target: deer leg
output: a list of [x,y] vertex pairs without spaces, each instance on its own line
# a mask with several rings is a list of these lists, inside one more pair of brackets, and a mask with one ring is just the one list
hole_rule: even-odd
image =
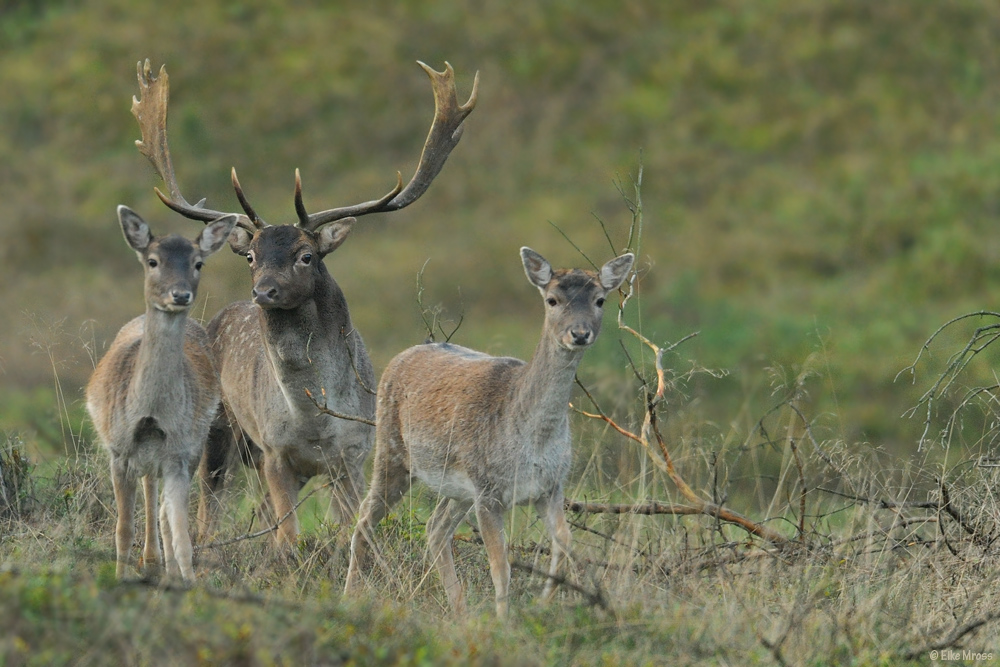
[[351,540],[349,565],[345,586],[345,595],[359,590],[362,581],[361,570],[366,570],[370,567],[368,553],[369,547],[374,545],[372,538],[372,530],[388,513],[389,509],[405,494],[410,484],[410,475],[401,457],[387,457],[381,452],[377,452],[371,486],[359,510],[359,518]]
[[163,502],[161,508],[161,527],[168,576],[181,576],[185,581],[191,582],[195,579],[192,565],[193,555],[188,517],[188,502],[191,479],[188,464],[182,463],[177,467],[164,473]]
[[510,567],[504,532],[503,507],[498,503],[483,501],[477,501],[475,506],[477,518],[481,534],[486,548],[496,595],[496,609],[498,617],[502,619],[506,617],[508,606],[510,574]]
[[170,502],[165,487],[164,492],[164,496],[159,508],[160,518],[160,531],[163,543],[164,560],[165,572],[167,577],[175,577],[179,576],[180,572],[178,568],[174,550],[174,545],[168,506]]
[[330,511],[333,518],[342,526],[348,526],[352,525],[357,514],[365,486],[363,467],[363,457],[356,463],[345,458],[338,470],[331,471],[333,477]]
[[294,545],[297,539],[299,527],[294,508],[298,495],[300,485],[297,477],[283,458],[270,452],[264,452],[263,470],[276,522],[280,522],[278,526],[275,539],[279,545],[288,546]]
[[538,501],[536,505],[536,509],[546,525],[547,530],[552,540],[552,555],[549,573],[549,578],[543,590],[543,598],[547,599],[551,597],[555,589],[555,577],[558,571],[560,557],[562,553],[569,557],[571,544],[571,534],[565,516],[564,503],[562,490],[560,489],[547,497]]
[[116,522],[115,542],[116,548],[116,576],[120,579],[124,578],[127,566],[130,561],[130,553],[134,537],[134,512],[136,485],[135,479],[128,474],[127,464],[119,459],[112,457],[111,468],[113,488],[118,515]]
[[161,554],[160,549],[158,524],[157,520],[158,490],[157,478],[152,475],[146,475],[142,479],[145,515],[145,539],[141,563],[142,569],[155,572],[159,567]]
[[436,508],[427,525],[428,544],[431,560],[436,565],[453,611],[460,616],[465,613],[464,591],[455,569],[452,540],[456,529],[468,513],[472,503],[445,498]]
[[236,445],[229,418],[222,407],[210,429],[205,448],[198,468],[199,488],[199,497],[197,521],[199,541],[207,542],[215,530],[221,511],[221,494],[224,488],[230,463],[234,455]]

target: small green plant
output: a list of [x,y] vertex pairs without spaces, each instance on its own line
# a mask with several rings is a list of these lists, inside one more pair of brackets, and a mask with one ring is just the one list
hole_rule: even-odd
[[24,443],[18,435],[5,434],[3,443],[0,447],[0,518],[19,518],[26,510],[32,492],[31,477],[33,466],[26,453]]

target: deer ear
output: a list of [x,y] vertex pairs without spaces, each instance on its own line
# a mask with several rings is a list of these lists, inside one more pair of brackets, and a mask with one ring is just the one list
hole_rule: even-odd
[[616,289],[623,283],[632,267],[634,262],[634,255],[631,253],[626,253],[606,263],[600,270],[600,281],[603,288],[609,291]]
[[244,256],[248,254],[252,240],[252,235],[246,230],[241,227],[236,226],[231,231],[228,238],[229,243],[231,248],[234,253]]
[[203,230],[197,238],[196,242],[200,250],[206,255],[214,253],[220,249],[225,243],[233,229],[238,219],[236,215],[231,214],[219,218],[207,226]]
[[129,246],[137,252],[141,253],[148,247],[153,238],[148,226],[139,215],[124,205],[120,205],[117,210],[119,221],[121,225],[125,239]]
[[547,260],[538,253],[527,247],[523,247],[519,250],[526,275],[530,282],[540,289],[542,289],[551,281],[553,273],[551,266]]
[[357,218],[349,217],[328,224],[321,227],[318,231],[318,249],[321,255],[326,255],[338,248],[346,239],[355,223]]

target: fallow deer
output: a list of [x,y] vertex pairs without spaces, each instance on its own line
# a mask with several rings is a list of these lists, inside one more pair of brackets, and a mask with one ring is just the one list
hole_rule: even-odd
[[192,477],[204,450],[209,429],[219,407],[220,387],[211,357],[210,341],[203,327],[186,316],[193,303],[205,258],[223,247],[236,222],[236,216],[223,216],[208,225],[193,242],[178,235],[154,238],[147,225],[134,211],[119,205],[118,216],[127,244],[135,251],[144,267],[146,312],[124,325],[97,366],[86,388],[87,408],[102,443],[109,450],[114,494],[118,513],[115,537],[118,578],[125,576],[134,536],[134,509],[137,479],[143,479],[146,522],[143,562],[150,567],[159,562],[156,504],[158,478],[164,481],[160,520],[167,575],[193,580],[191,539],[188,524],[188,498]]
[[[361,506],[352,541],[345,593],[360,589],[364,569],[369,569],[372,530],[417,478],[442,497],[427,525],[429,555],[437,566],[451,605],[459,613],[464,607],[464,592],[456,574],[451,546],[454,532],[470,510],[474,508],[489,560],[499,617],[507,614],[510,571],[504,534],[504,511],[516,505],[533,503],[553,541],[550,574],[556,575],[561,554],[569,552],[571,538],[564,514],[563,487],[572,460],[568,405],[576,371],[585,351],[598,337],[606,295],[622,284],[632,267],[634,256],[628,252],[608,262],[597,272],[578,270],[554,270],[544,258],[527,247],[520,250],[526,276],[539,290],[545,302],[545,317],[540,341],[530,361],[488,355],[448,343],[419,345],[405,350],[388,363],[378,387],[375,460],[370,489]],[[551,578],[544,591],[547,598],[553,590]]]
[[[415,173],[405,188],[398,173],[396,186],[379,200],[308,214],[303,203],[300,175],[296,169],[294,202],[298,220],[294,225],[268,226],[250,206],[232,169],[232,182],[243,211],[229,242],[234,251],[248,259],[253,285],[251,301],[233,303],[217,314],[208,327],[220,372],[226,412],[239,434],[259,447],[274,518],[290,518],[279,525],[275,536],[280,544],[294,543],[299,530],[293,510],[300,489],[310,477],[327,472],[333,479],[334,510],[343,524],[351,524],[364,488],[363,464],[372,447],[375,377],[365,346],[352,323],[344,295],[321,261],[345,240],[357,216],[398,210],[414,202],[425,192],[462,136],[464,121],[477,103],[478,72],[468,102],[459,105],[452,66],[440,73],[419,62],[430,78],[435,99],[435,115]],[[133,99],[133,113],[141,126],[142,140],[136,143],[167,185],[169,196],[155,190],[165,204],[186,217],[207,222],[221,214],[206,208],[203,200],[191,206],[180,194],[165,137],[169,82],[164,68],[153,78],[148,61],[137,68],[142,100]],[[214,494],[221,486],[232,441],[221,423],[210,439],[202,472],[203,502],[198,514],[204,529],[214,523]],[[328,409],[342,415],[360,417],[361,421],[321,415],[314,401],[325,394]]]

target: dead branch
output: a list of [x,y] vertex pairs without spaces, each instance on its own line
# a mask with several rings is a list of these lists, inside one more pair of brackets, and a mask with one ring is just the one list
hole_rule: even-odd
[[298,508],[320,489],[326,488],[331,486],[333,482],[328,482],[324,484],[316,487],[310,491],[302,498],[284,515],[272,525],[266,528],[253,533],[248,533],[244,535],[234,538],[202,545],[195,545],[193,548],[195,552],[227,546],[232,544],[257,538],[276,531],[280,525],[296,512]]
[[324,399],[324,404],[320,405],[309,389],[305,388],[305,393],[310,400],[316,407],[319,412],[336,418],[364,423],[375,427],[375,421],[367,418],[353,415],[349,415],[337,412],[327,407],[326,400],[326,395],[325,388],[321,388],[321,392]]
[[649,501],[645,503],[633,504],[618,504],[577,501],[568,499],[564,502],[566,511],[577,513],[600,514],[631,514],[651,516],[656,515],[690,515],[703,513],[700,508],[684,505],[669,504],[656,501]]
[[[946,368],[932,385],[921,397],[915,405],[904,413],[904,417],[912,417],[921,405],[927,405],[923,431],[918,444],[918,451],[922,450],[931,426],[934,402],[948,392],[975,357],[1000,337],[1000,321],[977,328],[962,349],[950,356]],[[1000,319],[1000,313],[989,311],[978,311],[956,317],[941,325],[925,342],[914,361],[896,375],[896,379],[908,371],[915,382],[916,367],[934,340],[948,327],[963,320],[975,317],[991,317]]]
[[996,610],[957,626],[943,638],[926,644],[921,648],[902,653],[902,657],[907,660],[915,660],[926,655],[930,652],[955,647],[959,641],[968,635],[973,633],[986,624],[1000,620],[1000,612]]
[[554,575],[534,567],[531,564],[512,558],[510,564],[512,568],[526,572],[530,574],[551,580],[555,584],[570,589],[582,595],[590,605],[598,607],[615,617],[614,612],[607,600],[603,591],[599,588],[592,591],[569,580],[565,576],[558,574]]

